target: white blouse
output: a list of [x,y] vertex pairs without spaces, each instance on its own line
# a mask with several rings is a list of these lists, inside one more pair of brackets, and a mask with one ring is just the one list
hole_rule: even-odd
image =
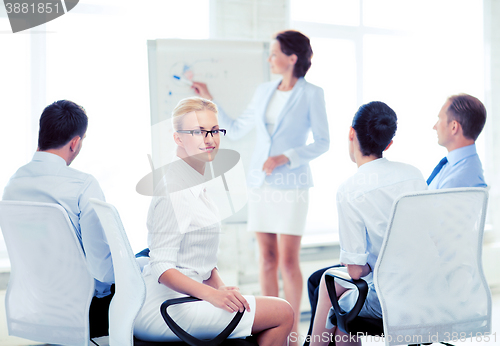
[[220,219],[217,208],[206,192],[205,186],[206,176],[201,175],[185,162],[180,159],[169,165],[166,173],[155,190],[155,195],[152,200],[149,211],[147,224],[148,230],[148,244],[150,251],[150,257],[149,268],[144,269],[145,276],[149,271],[158,279],[168,269],[175,268],[185,275],[197,281],[201,282],[210,278],[212,270],[216,267],[220,230]]
[[270,101],[266,110],[266,126],[269,133],[271,135],[273,134],[275,125],[280,114],[288,101],[293,90],[285,91],[281,91],[276,89],[272,96]]

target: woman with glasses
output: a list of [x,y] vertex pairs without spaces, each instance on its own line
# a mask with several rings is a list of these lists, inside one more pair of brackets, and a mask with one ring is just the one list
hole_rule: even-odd
[[[310,66],[313,53],[308,37],[297,31],[290,31],[279,32],[272,42],[268,60],[272,73],[281,75],[281,79],[262,84],[258,87],[249,106],[241,116],[234,120],[224,113],[219,105],[221,125],[228,130],[228,136],[233,139],[240,138],[255,127],[257,136],[256,143],[248,177],[250,192],[248,208],[248,231],[255,231],[260,250],[260,281],[262,293],[269,296],[279,296],[278,268],[283,279],[285,297],[291,304],[295,311],[296,321],[293,331],[298,333],[299,312],[303,281],[299,265],[299,254],[301,238],[304,232],[308,207],[308,189],[313,186],[309,162],[327,151],[329,147],[329,134],[323,89],[307,82],[304,78]],[[193,82],[193,88],[199,95],[208,99],[213,99],[205,83]],[[311,131],[314,141],[306,144]]]
[[197,97],[192,97],[180,101],[173,111],[174,138],[178,160],[169,164],[155,189],[148,215],[148,226],[149,263],[143,268],[143,275],[146,285],[146,301],[135,322],[134,333],[139,339],[150,341],[179,341],[164,321],[160,313],[160,306],[165,300],[186,296],[195,296],[203,301],[177,305],[170,308],[169,313],[175,322],[196,338],[213,338],[229,323],[236,311],[245,311],[240,322],[229,338],[239,338],[255,334],[259,345],[286,345],[286,341],[293,324],[293,311],[290,304],[280,298],[243,296],[237,287],[225,286],[216,267],[220,233],[220,220],[217,207],[205,189],[210,174],[207,165],[214,160],[218,150],[221,136],[225,134],[225,130],[219,128],[216,105],[210,101]]

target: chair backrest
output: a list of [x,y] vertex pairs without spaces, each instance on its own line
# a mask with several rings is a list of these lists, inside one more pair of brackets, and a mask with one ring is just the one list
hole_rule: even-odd
[[429,191],[407,194],[399,198],[393,205],[393,212],[374,272],[375,287],[382,307],[386,345],[417,344],[429,342],[449,341],[460,338],[481,335],[491,331],[491,295],[482,268],[482,242],[488,194],[487,190],[482,188],[461,188]]
[[0,223],[11,264],[11,272],[5,299],[8,330],[10,335],[52,344],[77,345],[89,345],[89,309],[94,293],[94,280],[88,270],[84,253],[65,210],[59,204],[13,201],[0,201]]
[[146,289],[138,263],[137,263],[118,213],[114,206],[96,199],[90,199],[90,202],[94,209],[100,221],[106,235],[110,249],[113,262],[115,281],[115,293],[112,299],[109,310],[109,338],[110,346],[133,346],[133,326],[138,313],[145,301]]

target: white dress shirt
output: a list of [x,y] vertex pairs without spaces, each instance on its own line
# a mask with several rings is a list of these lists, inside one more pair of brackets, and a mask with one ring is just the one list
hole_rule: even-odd
[[150,264],[144,268],[144,275],[152,274],[157,280],[168,269],[175,268],[185,275],[200,282],[210,278],[212,270],[216,267],[220,230],[220,219],[217,208],[206,192],[205,182],[210,174],[208,164],[206,170],[206,177],[196,171],[181,159],[169,165],[168,170],[156,190],[149,209],[147,225],[148,229],[148,243],[150,251]]
[[[357,172],[339,187],[337,194],[337,205],[339,218],[340,262],[346,264],[364,265],[368,263],[373,271],[379,254],[384,237],[394,201],[401,195],[405,193],[427,189],[427,184],[419,170],[411,165],[397,162],[391,162],[384,158],[381,158],[361,165]],[[363,317],[382,318],[382,313],[373,282],[371,271],[364,279],[368,283],[369,291],[364,305],[359,315]],[[354,304],[357,296],[351,292],[343,296],[339,303],[344,310],[350,310]],[[331,321],[327,318],[327,327],[331,328]]]
[[89,202],[90,197],[105,201],[103,193],[97,181],[93,176],[68,167],[65,160],[59,156],[48,152],[36,152],[31,162],[22,167],[12,176],[4,190],[3,200],[28,201],[60,204],[67,212],[72,225],[85,253],[89,270],[96,280],[95,290],[95,297],[103,297],[110,294],[110,287],[114,280],[114,274],[110,250],[103,230],[98,218]]
[[[158,308],[164,300],[186,296],[158,282],[158,279],[166,271],[173,268],[196,281],[201,282],[210,278],[212,271],[216,267],[220,233],[220,217],[214,202],[209,196],[212,192],[209,185],[217,179],[211,179],[211,170],[208,163],[205,169],[205,175],[201,175],[183,160],[179,159],[165,167],[165,172],[157,187],[149,209],[147,225],[149,232],[150,263],[143,268],[143,275],[146,285],[146,299],[134,325],[134,334],[141,339],[151,341],[175,341],[179,340],[165,323]],[[211,338],[226,326],[234,315],[205,301],[195,303],[183,304],[169,310],[172,318],[190,334],[200,339]],[[255,316],[255,298],[251,296],[244,296],[251,307],[251,311],[246,311],[229,338],[240,338],[250,336]]]
[[379,253],[386,230],[393,203],[395,199],[404,193],[415,191],[426,190],[427,185],[420,171],[413,166],[381,158],[364,164],[358,168],[357,172],[339,187],[337,194],[337,204],[339,219],[339,234],[341,250],[340,257],[340,263],[363,265],[368,263],[373,270]]

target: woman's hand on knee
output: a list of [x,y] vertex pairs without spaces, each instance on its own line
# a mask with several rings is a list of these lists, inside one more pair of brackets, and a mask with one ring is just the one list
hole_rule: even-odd
[[239,287],[235,286],[221,286],[217,289],[222,290],[230,290],[239,291]]
[[250,306],[246,299],[242,296],[237,287],[231,286],[222,286],[217,290],[208,298],[206,300],[213,305],[217,307],[232,313],[238,311],[243,312],[245,308],[246,310],[250,311]]

